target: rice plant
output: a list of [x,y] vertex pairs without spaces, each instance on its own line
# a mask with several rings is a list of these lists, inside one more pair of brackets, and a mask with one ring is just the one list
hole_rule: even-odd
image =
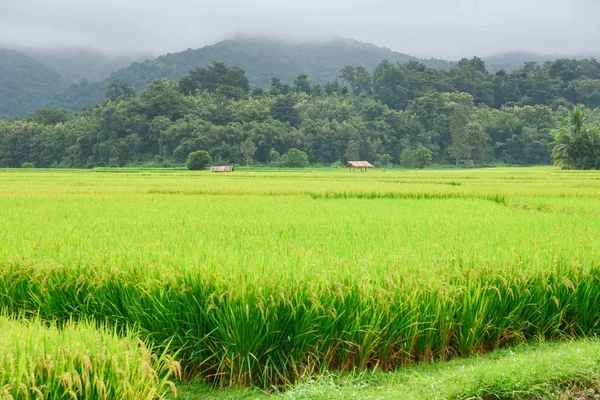
[[389,370],[405,365],[463,357],[542,337],[550,340],[598,334],[600,318],[600,175],[588,172],[533,168],[451,171],[373,171],[359,176],[342,171],[284,172],[246,172],[224,175],[178,171],[8,171],[0,173],[0,306],[15,314],[22,313],[54,321],[91,320],[112,326],[119,333],[133,325],[158,354],[169,344],[183,364],[185,377],[199,377],[217,386],[252,385],[268,386],[294,383],[299,377],[328,370],[376,369]]
[[69,322],[59,328],[54,324],[48,325],[35,318],[28,321],[0,316],[0,398],[5,399],[149,399],[164,398],[167,393],[176,394],[175,385],[168,379],[180,377],[179,364],[165,353],[151,354],[152,348],[148,348],[131,333],[122,337],[112,330],[86,323],[76,324]]

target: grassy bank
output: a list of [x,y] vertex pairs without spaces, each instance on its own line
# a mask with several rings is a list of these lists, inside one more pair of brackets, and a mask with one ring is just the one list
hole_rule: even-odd
[[259,399],[263,400],[292,399],[334,400],[341,399],[524,399],[532,400],[569,399],[600,399],[600,343],[596,339],[563,343],[546,343],[521,345],[511,349],[499,350],[484,356],[427,365],[415,366],[388,373],[372,372],[326,375],[313,378],[304,378],[301,383],[281,393],[268,393],[255,390],[241,389],[216,390],[200,385],[180,385],[181,398],[190,400],[201,399]]

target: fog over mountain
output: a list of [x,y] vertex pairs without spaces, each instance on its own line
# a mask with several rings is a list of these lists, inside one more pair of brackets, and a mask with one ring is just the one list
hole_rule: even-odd
[[452,59],[476,55],[484,56],[514,50],[526,50],[544,53],[579,54],[600,54],[600,32],[595,21],[600,12],[600,3],[596,0],[304,0],[258,0],[251,2],[239,0],[222,0],[218,2],[197,0],[1,0],[0,5],[0,47],[73,48],[91,48],[114,54],[150,53],[155,55],[199,47],[238,35],[269,36],[290,40],[311,41],[338,36],[350,37],[418,56]]

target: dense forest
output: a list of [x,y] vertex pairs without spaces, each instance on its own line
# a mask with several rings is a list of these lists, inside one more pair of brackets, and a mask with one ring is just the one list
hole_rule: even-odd
[[73,85],[52,102],[51,106],[69,109],[79,109],[87,104],[95,104],[101,101],[108,86],[114,80],[119,80],[133,87],[138,91],[145,89],[154,79],[164,78],[179,80],[192,69],[209,66],[214,59],[245,70],[251,85],[267,88],[272,77],[276,76],[286,83],[292,83],[298,74],[307,73],[313,82],[322,84],[337,78],[338,71],[345,65],[362,65],[371,72],[383,59],[404,63],[411,61],[419,61],[428,66],[441,69],[453,68],[454,63],[436,59],[422,60],[412,56],[358,41],[340,38],[329,41],[313,43],[300,43],[282,42],[270,39],[240,38],[235,40],[227,40],[198,49],[189,49],[182,52],[166,54],[155,59],[135,63],[114,73],[105,80],[98,82],[83,81],[78,85]]
[[[155,79],[164,78],[179,80],[192,69],[209,66],[214,59],[241,68],[246,72],[251,86],[268,88],[272,77],[279,77],[283,83],[292,84],[298,74],[307,74],[313,84],[324,84],[337,78],[340,69],[347,65],[362,65],[371,75],[382,60],[387,60],[393,64],[417,61],[428,67],[444,70],[452,69],[458,63],[435,59],[422,59],[371,44],[344,38],[340,38],[311,42],[280,41],[263,38],[239,37],[203,47],[165,55],[155,58],[140,54],[108,55],[93,51],[71,48],[21,49],[21,54],[14,51],[0,53],[0,118],[24,115],[38,108],[47,106],[78,111],[85,106],[101,103],[112,80],[118,80],[132,87],[138,92],[144,90]],[[495,73],[502,69],[509,72],[523,65],[525,61],[537,61],[541,65],[557,56],[514,52],[496,55],[485,59],[488,71]],[[20,62],[15,62],[17,55]]]
[[156,79],[140,94],[120,80],[113,80],[105,92],[106,99],[102,104],[75,112],[43,108],[21,119],[0,121],[0,166],[72,167],[85,168],[100,166],[148,165],[157,166],[182,165],[191,152],[207,150],[215,164],[237,163],[282,165],[281,160],[289,160],[289,153],[305,154],[311,164],[337,165],[349,159],[365,159],[381,166],[399,165],[411,168],[422,168],[431,164],[484,165],[500,163],[526,165],[551,163],[557,134],[568,135],[569,112],[578,103],[583,110],[586,136],[600,124],[600,63],[593,59],[580,61],[564,59],[542,65],[530,62],[511,72],[489,73],[481,58],[462,59],[450,70],[433,69],[415,61],[402,64],[382,61],[371,74],[365,67],[345,66],[338,74],[338,78],[321,85],[313,83],[307,74],[299,74],[290,85],[274,76],[268,88],[253,87],[243,69],[216,62],[209,67],[192,70],[180,80]]

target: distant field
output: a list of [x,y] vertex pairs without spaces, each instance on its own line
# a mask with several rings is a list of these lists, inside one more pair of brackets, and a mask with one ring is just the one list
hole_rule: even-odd
[[169,170],[0,170],[0,306],[9,312],[62,321],[83,319],[139,328],[142,338],[157,349],[166,343],[183,365],[185,377],[199,377],[214,385],[258,385],[264,387],[292,383],[307,373],[377,368],[385,371],[419,362],[440,361],[477,354],[542,337],[548,339],[593,335],[600,331],[600,173],[565,171],[549,168],[495,169],[478,170],[354,172],[343,170],[291,171],[237,171],[231,174]]

